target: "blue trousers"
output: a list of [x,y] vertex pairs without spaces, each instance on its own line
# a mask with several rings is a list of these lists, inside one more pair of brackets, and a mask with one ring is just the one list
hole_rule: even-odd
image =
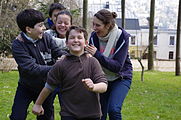
[[131,80],[127,79],[123,79],[121,80],[120,79],[110,82],[108,82],[108,88],[106,92],[102,94],[100,94],[101,107],[103,115],[101,119],[102,120],[106,120],[107,114],[108,112],[109,118],[111,120],[122,120],[121,111],[122,105],[125,98],[130,88],[131,82]]
[[[39,93],[33,91],[27,88],[20,84],[19,83],[16,91],[16,94],[14,99],[14,103],[12,107],[12,112],[10,116],[10,119],[13,120],[25,120],[27,116],[28,113],[27,110],[29,106],[29,105],[32,101],[35,102],[39,94]],[[50,120],[52,119],[53,109],[53,101],[51,95],[49,95],[42,105],[44,109],[44,115],[38,116],[37,115],[37,120]]]
[[59,102],[61,105],[61,98],[60,87],[58,87],[52,92],[52,96],[53,100],[57,97],[55,96],[58,95]]

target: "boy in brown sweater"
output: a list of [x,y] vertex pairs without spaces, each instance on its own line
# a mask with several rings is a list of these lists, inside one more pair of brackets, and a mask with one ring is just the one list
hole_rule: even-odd
[[92,57],[84,52],[84,48],[87,43],[87,33],[82,27],[72,26],[66,34],[66,44],[69,49],[70,53],[56,63],[48,74],[48,78],[45,86],[41,92],[32,110],[34,114],[39,115],[44,114],[44,110],[42,107],[42,105],[47,96],[60,84],[61,100],[61,120],[100,120],[101,114],[102,116],[101,109],[99,99],[99,93],[104,93],[107,89],[107,81],[99,63],[94,57]]

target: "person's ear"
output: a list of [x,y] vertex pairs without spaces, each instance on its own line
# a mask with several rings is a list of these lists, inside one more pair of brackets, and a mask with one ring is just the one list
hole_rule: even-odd
[[85,42],[84,49],[88,44],[88,40],[85,40]]
[[30,34],[31,33],[31,29],[33,29],[27,26],[26,28],[26,32]]
[[85,40],[85,46],[88,45],[88,40]]
[[109,24],[108,23],[105,27],[107,27],[105,28],[109,30],[111,25]]

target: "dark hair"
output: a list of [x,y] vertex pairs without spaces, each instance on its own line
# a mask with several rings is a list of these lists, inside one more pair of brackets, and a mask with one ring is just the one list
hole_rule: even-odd
[[108,25],[106,24],[110,24],[110,29],[112,29],[115,25],[115,19],[117,16],[116,12],[111,12],[105,9],[101,9],[101,10],[97,12],[94,16],[103,22],[103,24]]
[[48,12],[49,10],[49,16],[52,17],[52,14],[54,10],[61,10],[59,11],[67,9],[61,4],[59,3],[52,3],[50,6]]
[[84,37],[87,42],[88,35],[87,31],[82,27],[78,26],[71,26],[67,32],[66,33],[66,43],[68,41],[68,37],[71,31],[74,30],[84,34]]
[[27,26],[31,28],[35,28],[33,27],[38,23],[43,22],[44,20],[43,14],[39,11],[32,9],[26,9],[22,11],[17,15],[16,20],[17,24],[21,31],[25,32],[26,34],[26,28]]
[[65,10],[63,10],[61,11],[57,14],[56,19],[57,20],[58,15],[68,15],[69,16],[71,21],[70,21],[72,25],[72,15],[69,11]]

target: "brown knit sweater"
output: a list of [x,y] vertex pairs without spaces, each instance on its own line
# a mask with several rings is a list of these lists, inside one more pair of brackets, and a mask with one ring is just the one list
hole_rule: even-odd
[[102,115],[101,110],[99,99],[99,94],[94,92],[88,91],[85,87],[82,82],[82,79],[89,78],[95,83],[97,83],[102,82],[107,83],[107,81],[101,67],[99,63],[94,57],[90,57],[86,54],[83,54],[83,55],[79,57],[75,56],[69,54],[63,59],[59,61],[55,64],[51,70],[48,75],[47,83],[50,85],[55,86],[60,85],[60,90],[62,95],[61,102],[61,116],[72,116],[80,119],[81,118],[97,118],[101,116]]

